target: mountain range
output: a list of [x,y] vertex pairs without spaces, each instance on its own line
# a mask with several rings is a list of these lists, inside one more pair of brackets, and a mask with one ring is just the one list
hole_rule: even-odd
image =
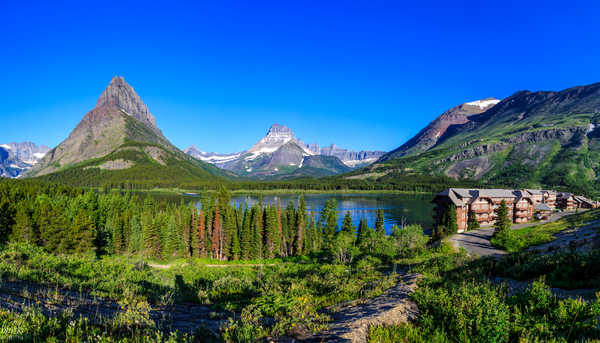
[[356,152],[338,148],[333,144],[329,147],[321,148],[316,144],[306,144],[296,137],[290,128],[284,125],[274,124],[269,129],[266,135],[246,151],[230,154],[207,153],[200,150],[193,145],[184,151],[194,157],[242,176],[258,178],[284,178],[304,176],[325,176],[349,172],[354,166],[366,165],[376,160],[386,152],[380,151],[366,151]]
[[12,143],[0,144],[0,177],[4,177],[15,178],[23,176],[24,173],[38,163],[50,149],[46,146],[43,145],[39,146],[31,142],[21,142],[23,143],[10,142]]
[[575,87],[559,91],[519,91],[502,100],[486,99],[479,102],[463,104],[445,112],[403,145],[380,158],[375,164],[350,174],[350,178],[371,178],[376,180],[389,174],[402,175],[443,175],[458,179],[476,180],[482,184],[522,187],[533,187],[566,188],[572,191],[590,194],[590,190],[600,190],[598,179],[600,171],[600,83]]
[[194,147],[181,151],[163,135],[149,109],[122,77],[114,77],[97,102],[65,140],[53,149],[31,143],[10,143],[0,145],[0,177],[37,176],[47,180],[87,186],[109,185],[123,187],[196,187],[230,179],[283,179],[303,177],[319,177],[341,174],[340,179],[361,179],[390,184],[394,178],[411,176],[446,177],[492,186],[563,188],[583,194],[600,194],[600,88],[600,83],[569,88],[561,91],[519,91],[502,100],[491,98],[463,103],[446,111],[406,142],[390,152],[372,151],[356,152],[338,148],[334,145],[326,147],[304,143],[285,125],[273,124],[265,136],[245,151],[232,154],[205,153]]

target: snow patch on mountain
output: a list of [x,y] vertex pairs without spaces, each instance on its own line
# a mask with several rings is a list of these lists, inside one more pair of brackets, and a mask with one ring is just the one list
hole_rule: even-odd
[[467,105],[479,107],[481,109],[482,109],[495,105],[501,101],[497,99],[483,99],[485,100],[480,100],[464,103]]

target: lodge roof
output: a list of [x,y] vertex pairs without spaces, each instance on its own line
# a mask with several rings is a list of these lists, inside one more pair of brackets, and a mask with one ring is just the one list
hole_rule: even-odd
[[541,204],[536,204],[534,208],[537,211],[552,211],[552,209],[548,204],[544,203],[539,203]]
[[517,202],[523,198],[531,198],[526,194],[519,190],[495,189],[475,189],[453,188],[449,188],[437,194],[437,196],[447,197],[457,206],[461,206],[472,203],[474,201],[479,198],[509,198],[516,199]]
[[586,203],[592,206],[594,206],[594,202],[592,200],[588,199],[583,196],[574,196],[575,200],[581,202]]
[[535,189],[525,189],[525,191],[533,195],[541,195],[546,191]]

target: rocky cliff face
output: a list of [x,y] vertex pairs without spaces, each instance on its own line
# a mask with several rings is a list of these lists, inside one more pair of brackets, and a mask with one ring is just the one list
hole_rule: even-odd
[[39,146],[31,142],[24,142],[20,143],[13,142],[5,144],[0,144],[0,176],[12,178],[20,177],[29,169],[40,161],[49,150],[49,147],[43,145]]
[[338,158],[346,165],[350,167],[355,167],[367,165],[374,162],[386,153],[383,151],[360,151],[358,152],[337,147],[335,144],[331,144],[330,146],[321,148],[319,154],[327,156],[334,156]]
[[111,81],[105,90],[100,96],[96,104],[96,108],[107,107],[116,107],[145,124],[156,132],[162,134],[158,128],[155,119],[141,99],[131,86],[125,82],[124,78],[116,75]]

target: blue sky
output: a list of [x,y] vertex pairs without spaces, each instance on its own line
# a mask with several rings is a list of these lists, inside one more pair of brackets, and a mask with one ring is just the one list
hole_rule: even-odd
[[519,90],[556,90],[600,81],[600,10],[598,2],[562,1],[418,1],[351,1],[208,1],[204,2],[156,1],[132,2],[32,2],[18,1],[2,4],[0,12],[0,63],[3,67],[0,88],[0,143],[27,140],[54,146],[60,143],[92,107],[113,76],[120,75],[133,86],[149,107],[166,136],[181,149],[193,144],[206,151],[230,152],[248,149],[275,122],[288,125],[302,140],[323,145],[334,143],[346,148],[392,150],[403,143],[446,109],[461,103],[491,96],[503,98]]

